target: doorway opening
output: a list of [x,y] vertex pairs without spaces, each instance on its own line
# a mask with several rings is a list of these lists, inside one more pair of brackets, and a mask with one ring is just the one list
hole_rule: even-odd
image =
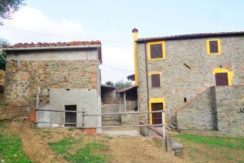
[[76,113],[77,109],[77,105],[65,105],[65,127],[76,127],[77,123],[77,111]]

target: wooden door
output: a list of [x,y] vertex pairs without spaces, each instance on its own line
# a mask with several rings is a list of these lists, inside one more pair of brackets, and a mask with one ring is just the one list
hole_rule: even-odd
[[226,73],[217,73],[215,74],[216,86],[228,86],[229,85],[228,80],[228,74]]
[[[162,113],[152,113],[152,124],[162,124]],[[163,109],[163,103],[152,103],[151,106],[152,111],[162,111]]]

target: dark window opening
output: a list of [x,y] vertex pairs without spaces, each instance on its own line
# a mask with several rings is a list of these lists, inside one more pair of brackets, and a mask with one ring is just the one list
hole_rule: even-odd
[[77,115],[76,110],[77,112],[77,106],[75,105],[65,105],[65,126],[68,127],[76,127],[77,121]]
[[218,53],[219,52],[218,47],[218,41],[210,41],[209,43],[210,49],[210,53]]
[[[162,113],[152,113],[152,124],[162,124]],[[152,103],[151,105],[152,111],[162,111],[163,109],[163,103]]]
[[184,102],[187,102],[187,98],[185,96],[184,98]]
[[152,74],[151,77],[151,81],[152,87],[160,87],[160,74]]
[[228,80],[228,74],[226,73],[217,73],[215,74],[216,86],[228,86],[229,85]]
[[151,59],[163,58],[163,54],[162,51],[163,53],[162,47],[163,49],[162,44],[152,44],[154,45],[150,45],[150,51],[151,55],[150,53]]

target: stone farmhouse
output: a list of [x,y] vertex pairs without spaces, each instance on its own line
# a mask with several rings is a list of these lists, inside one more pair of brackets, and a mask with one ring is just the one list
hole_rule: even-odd
[[[101,113],[101,105],[100,86],[101,80],[99,66],[102,62],[101,49],[101,41],[84,42],[78,41],[76,42],[40,43],[35,44],[19,43],[4,49],[7,55],[6,62],[6,72],[5,99],[7,103],[17,104],[23,108],[23,112],[30,114],[29,113],[37,109],[36,116],[37,127],[47,127],[70,126],[82,127],[87,128],[94,132],[96,130],[95,126],[101,126],[101,116],[97,116],[85,118],[80,115],[82,111],[89,114],[96,114]],[[56,112],[52,110],[58,110]],[[61,110],[63,112],[57,112]]]
[[[233,135],[244,135],[244,53],[244,32],[212,33],[191,34],[150,38],[138,38],[138,29],[133,30],[134,41],[135,63],[135,82],[138,87],[138,107],[139,111],[151,111],[164,110],[166,113],[166,122],[171,127],[177,127],[179,130],[184,129],[219,130],[223,133]],[[146,123],[155,124],[160,124],[162,121],[161,113],[154,113],[147,115],[141,115],[139,120]]]

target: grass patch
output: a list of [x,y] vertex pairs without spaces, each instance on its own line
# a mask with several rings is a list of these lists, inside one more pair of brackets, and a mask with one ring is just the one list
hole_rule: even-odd
[[13,162],[30,163],[32,162],[23,151],[22,148],[21,140],[18,136],[12,135],[8,135],[1,133],[0,134],[0,161],[3,162]]
[[75,142],[75,140],[69,137],[65,138],[57,142],[53,143],[49,143],[50,147],[58,154],[62,154],[61,155],[65,153],[65,152],[71,148],[71,147]]
[[227,138],[223,137],[209,136],[193,135],[189,134],[181,134],[177,135],[177,139],[178,138],[189,141],[200,144],[204,144],[213,147],[224,147],[232,149],[239,149],[244,150],[244,138]]
[[49,143],[50,147],[58,154],[62,155],[67,161],[74,163],[88,163],[86,162],[93,163],[106,163],[109,158],[109,156],[101,152],[108,150],[108,146],[100,142],[95,142],[83,144],[81,140],[77,140],[71,137],[67,137],[57,142],[51,143]]

